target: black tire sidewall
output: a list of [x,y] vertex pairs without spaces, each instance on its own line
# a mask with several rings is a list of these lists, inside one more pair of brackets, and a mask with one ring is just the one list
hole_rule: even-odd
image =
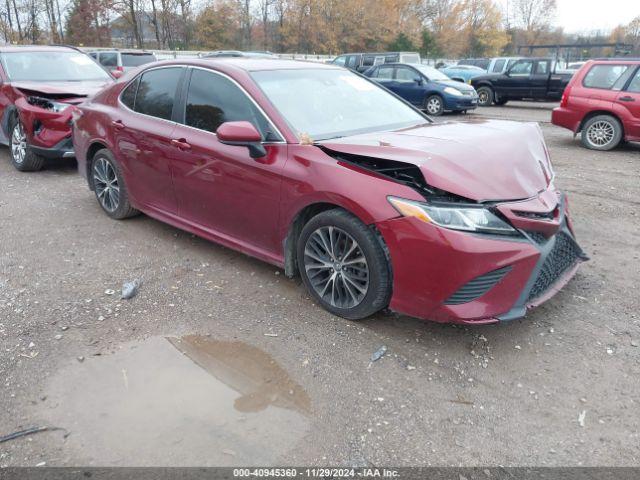
[[[100,207],[110,217],[116,219],[121,219],[129,217],[134,213],[134,209],[131,207],[128,196],[128,192],[121,166],[112,153],[107,149],[101,149],[92,157],[90,165],[90,176],[91,186]],[[94,184],[93,171],[95,162],[101,158],[106,159],[112,166],[116,175],[119,189],[119,200],[118,207],[112,212],[105,208],[99,198]]]
[[[352,320],[359,320],[367,317],[387,306],[391,295],[391,268],[389,259],[381,242],[376,233],[369,228],[355,216],[342,209],[333,209],[321,213],[311,218],[303,228],[296,244],[296,253],[299,273],[310,295],[326,310],[335,315]],[[366,259],[369,270],[369,287],[364,299],[355,307],[348,309],[344,309],[332,306],[326,302],[316,293],[307,276],[304,264],[304,251],[306,243],[313,232],[324,226],[336,226],[351,235],[358,244]]]
[[[481,106],[491,106],[494,100],[494,94],[493,90],[489,87],[485,86],[481,86],[483,87],[479,87],[477,91],[478,95],[478,105]],[[481,91],[486,91],[488,95],[488,100],[485,104],[480,101],[481,95]]]
[[36,171],[41,170],[44,164],[44,158],[34,153],[27,144],[24,160],[20,163],[16,162],[13,153],[12,145],[13,133],[16,127],[20,124],[20,120],[15,115],[9,124],[9,155],[13,166],[18,170],[24,172]]
[[[427,96],[424,101],[424,109],[427,113],[428,115],[435,116],[441,116],[444,112],[444,101],[442,97],[440,95],[436,94],[432,94],[432,95]],[[438,112],[434,113],[430,112],[427,108],[428,103],[432,99],[437,99],[440,103],[440,108]]]
[[[617,147],[623,141],[623,129],[621,123],[614,117],[610,115],[596,115],[588,120],[583,126],[581,134],[581,142],[586,148],[598,151],[608,151]],[[588,130],[590,126],[599,121],[607,121],[614,127],[614,138],[612,142],[604,146],[599,146],[591,144],[588,139]]]

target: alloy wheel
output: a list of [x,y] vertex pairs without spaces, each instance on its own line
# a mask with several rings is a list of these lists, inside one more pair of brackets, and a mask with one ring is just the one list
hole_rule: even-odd
[[489,103],[489,94],[487,90],[483,89],[478,92],[478,101],[481,105],[485,105]]
[[614,140],[615,132],[615,128],[611,123],[603,120],[601,120],[592,124],[587,131],[588,142],[597,147],[602,147],[607,145]]
[[325,226],[317,229],[309,236],[304,249],[304,267],[310,284],[319,297],[334,307],[345,309],[353,308],[361,303],[368,291],[370,279],[367,261],[361,248],[354,238],[342,229],[332,226]]
[[431,97],[427,102],[426,108],[428,113],[432,115],[436,115],[440,112],[442,107],[440,98],[435,97]]
[[93,177],[96,194],[103,208],[109,212],[113,212],[118,208],[120,199],[120,190],[116,173],[112,164],[107,158],[99,158],[94,162],[93,169]]
[[17,122],[13,130],[11,138],[11,150],[13,159],[16,164],[21,164],[24,162],[27,152],[27,143],[26,134],[21,123]]

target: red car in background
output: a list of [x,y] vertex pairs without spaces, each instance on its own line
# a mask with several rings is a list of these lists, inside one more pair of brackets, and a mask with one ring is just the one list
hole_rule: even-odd
[[15,168],[22,171],[34,171],[42,168],[45,158],[74,157],[71,139],[71,106],[80,103],[114,79],[87,55],[73,48],[44,46],[0,46],[0,142],[10,147],[10,157]]
[[554,187],[554,175],[542,134],[537,124],[487,120],[436,123],[398,97],[365,78],[337,66],[290,61],[247,59],[163,61],[130,73],[78,107],[72,134],[79,168],[106,214],[120,220],[139,212],[284,268],[288,276],[299,274],[313,298],[332,314],[358,320],[386,307],[423,319],[474,324],[494,323],[524,316],[527,309],[549,299],[570,279],[585,256],[575,240],[565,195]]
[[581,141],[585,147],[596,150],[611,150],[624,141],[640,141],[640,59],[606,59],[588,61],[575,74],[565,90],[559,107],[552,111],[552,123],[570,130],[576,134],[581,132]]

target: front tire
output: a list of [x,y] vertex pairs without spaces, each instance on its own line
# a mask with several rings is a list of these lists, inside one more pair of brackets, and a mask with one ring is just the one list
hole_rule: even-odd
[[41,170],[44,164],[44,157],[36,154],[32,151],[27,142],[27,137],[23,125],[17,117],[12,123],[10,129],[10,156],[12,164],[17,170],[25,172],[30,171],[37,171]]
[[621,124],[615,117],[608,115],[598,115],[589,119],[583,126],[581,134],[581,143],[587,148],[595,150],[604,151],[610,150],[618,146],[622,140],[623,136],[623,129]]
[[478,96],[478,105],[484,107],[491,106],[494,100],[494,92],[490,87],[484,86],[479,88],[478,88],[477,92]]
[[442,98],[438,95],[431,95],[425,99],[424,105],[424,109],[429,115],[436,116],[441,116],[444,112],[444,102]]
[[136,209],[132,207],[129,201],[128,193],[121,167],[111,152],[106,149],[100,149],[94,156],[91,162],[91,178],[92,186],[99,204],[102,208],[111,218],[120,220],[133,216],[139,213]]
[[392,286],[390,262],[378,234],[353,215],[341,209],[332,209],[313,216],[303,228],[297,243],[297,261],[302,279],[308,291],[323,308],[338,316],[352,320],[361,320],[386,307],[390,299]]

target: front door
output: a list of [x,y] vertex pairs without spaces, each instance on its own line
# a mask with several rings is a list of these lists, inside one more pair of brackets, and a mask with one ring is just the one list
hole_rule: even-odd
[[548,60],[537,60],[534,65],[533,71],[529,79],[532,98],[544,99],[547,95],[550,74],[551,62]]
[[530,81],[530,77],[533,71],[534,61],[529,59],[523,59],[514,63],[508,71],[496,80],[497,92],[499,97],[518,98],[525,98],[531,96]]
[[[264,251],[265,256],[272,256],[283,249],[277,238],[281,173],[287,157],[286,144],[269,122],[244,91],[228,78],[212,71],[195,68],[190,70],[183,124],[178,124],[173,134],[174,143],[180,152],[172,163],[176,193],[178,198],[180,216],[190,224],[208,233],[239,244],[248,244]],[[215,133],[218,127],[225,121],[250,121],[263,135],[267,156],[257,159],[251,158],[247,147],[227,145],[219,142]]]
[[170,164],[174,149],[171,143],[172,134],[176,126],[172,119],[176,95],[184,69],[180,67],[168,67],[149,70],[144,73],[124,90],[121,96],[121,102],[128,108],[119,108],[119,116],[113,118],[112,125],[114,134],[116,155],[122,162],[131,189],[130,193],[136,202],[162,212],[177,213],[177,202],[174,194]]
[[422,75],[412,68],[401,66],[396,67],[396,71],[393,90],[400,96],[414,105],[422,107],[424,103],[424,91]]

